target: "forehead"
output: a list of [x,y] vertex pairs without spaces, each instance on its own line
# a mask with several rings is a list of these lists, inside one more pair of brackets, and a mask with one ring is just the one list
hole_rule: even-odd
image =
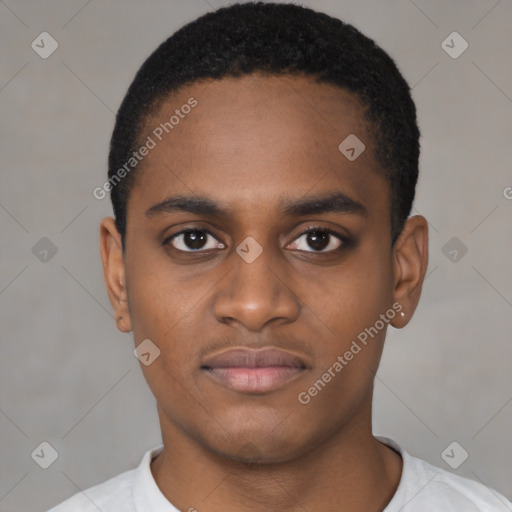
[[[363,203],[375,202],[379,195],[386,199],[388,186],[378,174],[378,165],[374,158],[374,141],[364,116],[365,108],[357,96],[346,90],[305,77],[250,75],[244,77],[205,81],[186,86],[162,102],[156,113],[147,119],[140,141],[152,139],[154,146],[139,164],[132,194],[148,206],[169,196],[178,194],[212,196],[220,203],[241,208],[282,203],[283,197],[323,193],[336,189]],[[364,144],[364,151],[352,161],[338,147],[346,140]]]

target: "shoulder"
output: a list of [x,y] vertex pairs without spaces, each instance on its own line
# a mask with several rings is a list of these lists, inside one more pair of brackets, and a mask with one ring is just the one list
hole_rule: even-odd
[[402,475],[397,492],[384,512],[392,512],[399,511],[406,512],[419,512],[437,510],[447,512],[512,512],[512,503],[501,494],[479,482],[459,476],[410,455],[395,442],[386,438],[377,438],[400,453],[403,460],[403,468]]
[[131,496],[135,470],[130,470],[114,477],[102,483],[83,491],[79,492],[47,512],[98,512],[99,509],[103,512],[131,512],[133,509]]
[[464,510],[466,512],[512,512],[512,505],[508,499],[496,491],[476,481],[462,477],[440,468],[434,466],[422,460],[412,457],[412,465],[418,474],[424,475],[424,488],[420,490],[415,500],[417,505],[423,503],[431,507],[437,504],[447,512]]
[[131,470],[116,476],[102,483],[83,491],[78,492],[70,498],[48,511],[49,512],[96,512],[100,510],[103,512],[115,512],[119,511],[128,512],[132,511],[131,502],[131,498],[133,479],[135,470]]
[[163,446],[158,446],[145,453],[139,466],[135,469],[124,472],[102,483],[77,493],[67,500],[47,512],[136,512],[136,510],[176,510],[169,507],[169,503],[161,493],[153,479],[150,466],[153,458],[162,450]]

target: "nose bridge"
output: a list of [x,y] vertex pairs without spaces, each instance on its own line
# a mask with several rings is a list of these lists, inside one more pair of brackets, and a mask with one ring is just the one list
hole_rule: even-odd
[[284,323],[294,321],[299,313],[299,302],[290,288],[286,284],[279,259],[270,248],[263,248],[253,237],[247,237],[231,255],[233,270],[216,297],[214,307],[215,315],[220,322],[236,322],[242,324],[249,330],[259,330],[272,319],[281,319]]

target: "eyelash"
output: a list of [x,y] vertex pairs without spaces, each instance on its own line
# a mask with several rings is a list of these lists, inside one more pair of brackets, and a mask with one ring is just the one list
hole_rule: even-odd
[[[332,254],[340,251],[350,245],[351,241],[349,237],[329,228],[320,226],[311,226],[297,236],[291,241],[293,242],[312,232],[318,232],[325,233],[338,239],[342,243],[338,248],[327,251],[316,251],[314,250],[308,251],[297,249],[297,252],[317,254]],[[171,245],[172,240],[188,232],[195,231],[209,235],[215,239],[225,247],[225,244],[219,241],[215,235],[209,230],[205,228],[193,227],[188,227],[172,235],[165,239],[163,243],[164,246],[171,246],[172,249],[181,253],[198,254],[203,254],[213,249],[201,249],[184,251]]]

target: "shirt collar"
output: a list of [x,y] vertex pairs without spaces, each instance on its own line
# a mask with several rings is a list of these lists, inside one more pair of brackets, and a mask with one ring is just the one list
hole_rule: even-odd
[[146,452],[139,466],[135,472],[132,491],[133,493],[133,501],[136,512],[179,512],[161,492],[154,479],[151,470],[151,462],[157,455],[161,453],[163,449],[163,444]]
[[[133,501],[136,512],[146,512],[150,510],[153,512],[179,512],[168,500],[159,489],[153,477],[151,470],[151,461],[163,451],[163,444],[146,452],[139,466],[135,472],[133,484]],[[393,497],[386,508],[384,512],[391,512],[398,509],[405,504],[403,502],[405,494],[405,490],[412,463],[411,458],[395,441],[389,438],[380,436],[375,436],[379,441],[396,451],[402,458],[403,463],[402,472],[399,485]]]

